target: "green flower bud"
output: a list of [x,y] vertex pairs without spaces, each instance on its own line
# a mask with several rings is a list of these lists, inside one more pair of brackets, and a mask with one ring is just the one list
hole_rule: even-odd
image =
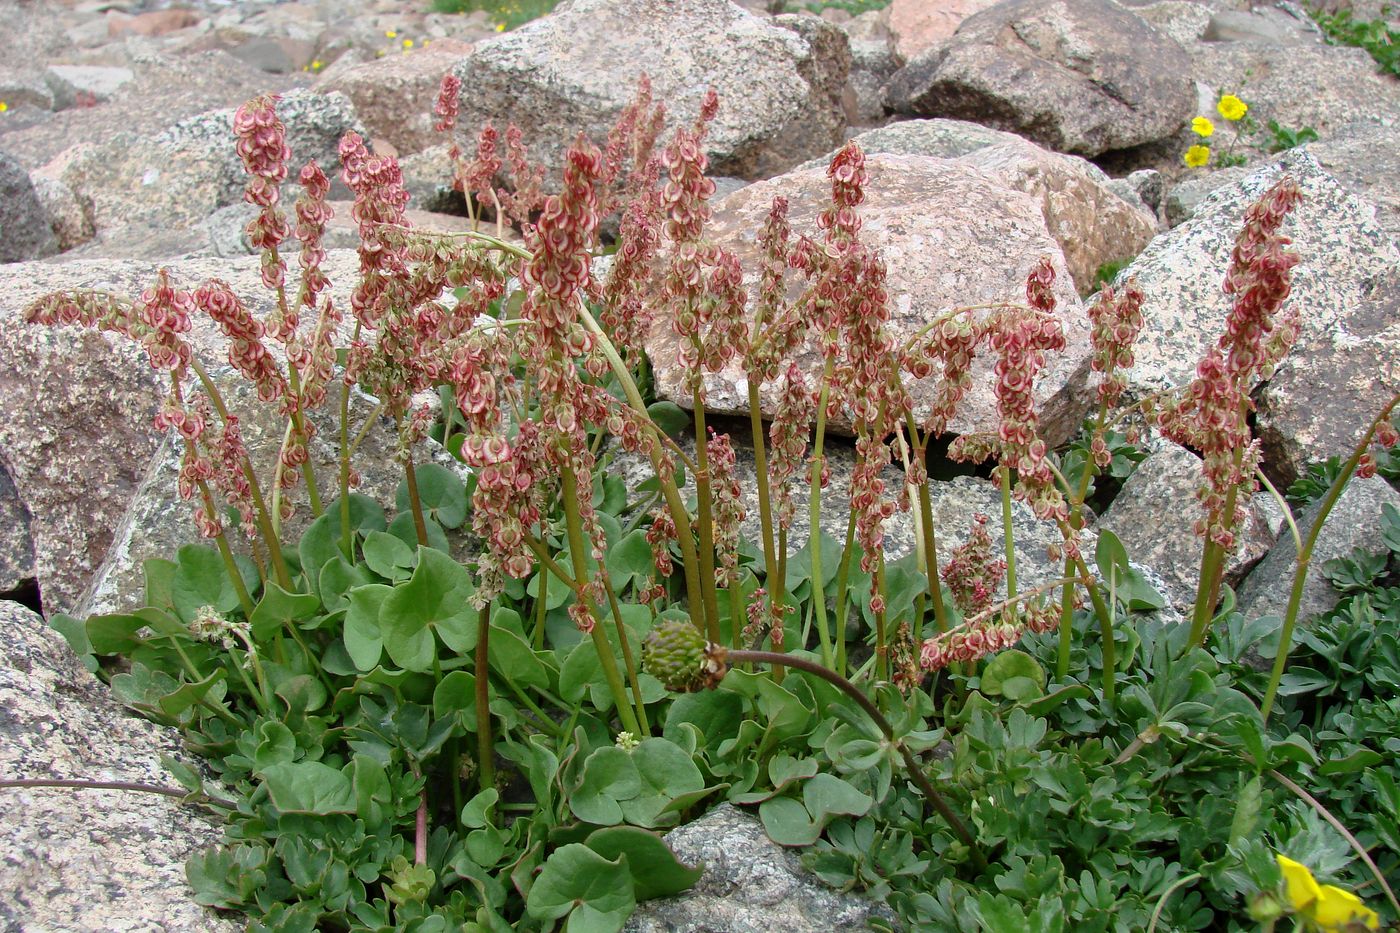
[[656,625],[648,636],[643,647],[643,660],[645,669],[659,680],[670,690],[677,692],[692,692],[716,686],[728,668],[725,648],[707,643],[703,635],[687,620],[667,620]]

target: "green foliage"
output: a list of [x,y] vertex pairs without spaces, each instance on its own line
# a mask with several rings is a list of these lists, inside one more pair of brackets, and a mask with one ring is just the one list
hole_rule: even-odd
[[1342,9],[1330,14],[1319,9],[1311,9],[1310,14],[1331,43],[1362,48],[1374,59],[1381,72],[1400,77],[1400,32],[1390,27],[1385,17],[1389,14],[1389,8],[1382,8],[1382,17],[1372,20],[1355,19],[1351,10]]
[[463,14],[484,11],[500,31],[510,30],[552,12],[560,0],[431,0],[435,12]]
[[[1312,502],[1321,498],[1341,474],[1343,458],[1335,456],[1308,466],[1305,473],[1293,482],[1287,489],[1287,499],[1297,508],[1305,507]],[[1395,484],[1400,484],[1400,450],[1382,448],[1376,452],[1377,474]]]
[[1267,144],[1269,152],[1279,152],[1294,148],[1319,139],[1318,133],[1311,126],[1305,126],[1295,130],[1280,124],[1274,120],[1269,120],[1266,125],[1272,138]]

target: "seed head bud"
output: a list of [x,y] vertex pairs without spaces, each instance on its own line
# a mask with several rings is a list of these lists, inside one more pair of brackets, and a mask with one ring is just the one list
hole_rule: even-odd
[[708,643],[692,623],[686,620],[670,620],[659,623],[649,634],[643,646],[643,660],[645,669],[659,680],[670,690],[677,692],[693,692],[716,687],[728,670],[727,649],[719,645]]

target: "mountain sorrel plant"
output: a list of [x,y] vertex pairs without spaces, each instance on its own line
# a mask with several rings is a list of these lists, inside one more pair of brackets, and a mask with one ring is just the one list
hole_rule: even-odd
[[[831,199],[812,230],[795,230],[779,197],[766,218],[752,297],[736,256],[711,240],[705,135],[718,99],[656,147],[663,112],[644,86],[602,148],[576,138],[551,195],[517,128],[481,128],[474,157],[454,154],[474,229],[433,235],[409,227],[401,171],[352,133],[339,149],[362,243],[346,316],[323,271],[328,178],[313,162],[300,170],[294,226],[279,209],[289,156],[272,97],[249,102],[234,119],[272,311],[259,318],[226,283],[182,284],[166,271],[137,300],[86,291],[49,295],[28,309],[33,322],[97,326],[141,342],[171,388],[157,420],[184,445],[179,487],[214,550],[194,544],[148,564],[145,608],[54,623],[132,709],[179,730],[210,772],[169,763],[183,789],[127,786],[186,797],[226,820],[225,845],[190,859],[187,873],[201,903],[248,913],[252,930],[619,930],[639,900],[682,892],[700,873],[676,861],[658,834],[723,799],[755,809],[767,832],[834,886],[867,888],[912,929],[1240,929],[1250,915],[1273,923],[1289,909],[1319,925],[1322,901],[1294,898],[1277,855],[1369,897],[1379,918],[1400,838],[1400,778],[1338,704],[1300,708],[1296,683],[1281,679],[1297,614],[1296,586],[1270,682],[1242,662],[1269,626],[1217,610],[1220,565],[1258,457],[1247,426],[1251,389],[1283,355],[1297,325],[1282,306],[1294,262],[1280,227],[1298,192],[1285,179],[1248,213],[1225,286],[1235,299],[1225,333],[1185,395],[1162,405],[1165,430],[1204,452],[1208,541],[1191,629],[1138,613],[1161,605],[1111,534],[1100,534],[1091,570],[1080,541],[1093,480],[1129,454],[1115,426],[1145,296],[1132,282],[1105,291],[1090,311],[1099,403],[1086,441],[1061,458],[1039,437],[1035,376],[1064,342],[1048,259],[1028,271],[1025,300],[946,310],[909,337],[892,332],[885,267],[859,218],[870,171],[853,143],[830,161]],[[994,463],[1004,498],[1000,546],[986,515],[941,563],[928,474],[930,442],[949,432],[980,355],[994,360],[997,423],[953,442],[954,457]],[[269,474],[260,474],[243,441],[243,425],[191,349],[189,334],[205,314],[226,337],[232,369],[249,382],[283,437]],[[706,418],[706,374],[738,361],[749,373],[760,544],[739,537],[744,510],[734,442]],[[1017,582],[1010,512],[1013,496],[1062,530],[1063,576],[1031,589]],[[386,415],[402,475],[392,516],[356,487],[356,452]],[[673,327],[692,415],[647,397],[646,333]],[[844,543],[821,531],[835,424],[853,430],[856,456]],[[322,497],[306,448],[331,392],[340,452],[333,500]],[[1327,781],[1358,770],[1387,808],[1350,830],[1361,814]],[[913,512],[918,549],[899,561],[885,556],[883,528],[900,511]],[[1329,504],[1375,440],[1394,443],[1389,403],[1327,493]],[[1365,672],[1346,681],[1371,722],[1395,717]],[[604,213],[620,214],[618,249],[606,277],[595,266]],[[620,454],[645,458],[654,475],[629,490],[607,467]],[[449,76],[435,107],[442,131],[454,126],[462,84]],[[808,485],[808,542],[792,550],[798,477]],[[928,412],[916,412],[904,379],[938,379]],[[422,459],[428,433],[461,461],[460,473]],[[283,252],[296,233],[301,282],[290,289]],[[781,398],[767,433],[758,398],[771,382]],[[304,487],[309,525],[294,544],[289,522]],[[374,414],[353,424],[355,392],[374,398]],[[821,354],[816,372],[795,363],[809,340]],[[1300,551],[1301,581],[1317,528]]]

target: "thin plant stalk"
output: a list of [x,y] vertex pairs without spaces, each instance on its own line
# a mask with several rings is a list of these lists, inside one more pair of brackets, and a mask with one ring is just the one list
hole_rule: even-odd
[[30,778],[26,779],[0,779],[0,789],[41,788],[59,788],[81,790],[112,790],[147,793],[171,797],[186,802],[195,802],[230,811],[237,810],[238,806],[234,801],[212,796],[203,792],[193,792],[183,789],[138,782],[102,781],[71,779]]
[[1320,533],[1330,513],[1358,466],[1381,423],[1389,419],[1400,401],[1398,392],[1372,421],[1322,500],[1315,520],[1302,547],[1298,548],[1294,579],[1283,621],[1279,643],[1269,681],[1261,707],[1261,713],[1266,721],[1272,709],[1285,667],[1299,613],[1309,565]]
[[809,551],[811,562],[811,593],[823,664],[830,668],[835,662],[831,634],[828,627],[825,592],[822,584],[821,557],[821,480],[825,462],[823,451],[826,427],[826,413],[833,363],[828,359],[823,375],[817,410],[817,421],[814,439],[809,488]]
[[[1196,646],[1203,645],[1218,601],[1227,554],[1225,547],[1209,537],[1203,549],[1201,567],[1193,610],[1190,644]],[[1222,511],[1226,521],[1233,523],[1240,487],[1236,482],[1229,487]],[[1244,448],[1240,447],[1234,451],[1234,467],[1237,474],[1243,462]],[[1242,411],[1240,417],[1245,417]]]
[[642,697],[638,671],[622,618],[621,607],[614,588],[607,574],[603,572],[601,576],[608,599],[624,661],[624,666],[632,693],[634,707],[642,733],[640,737],[650,735],[650,728]]
[[[698,552],[703,614],[703,628],[711,642],[720,643],[717,598],[714,567],[715,561],[713,518],[713,502],[708,461],[705,407],[699,388],[693,394],[696,439],[697,469],[695,476],[697,496],[697,529],[699,537]],[[736,620],[731,620],[734,630],[732,634],[737,639],[739,628]]]
[[[761,536],[764,558],[765,581],[770,589],[770,606],[778,606],[778,596],[773,592],[778,584],[774,579],[777,566],[766,444],[760,407],[759,388],[755,381],[750,380],[748,386],[748,397],[757,486]],[[753,327],[759,327],[758,320]]]
[[[603,672],[624,727],[634,735],[643,735],[641,727],[631,706],[610,644],[603,631],[597,624],[599,613],[581,587],[577,591],[594,623],[590,632]],[[578,501],[578,482],[573,470],[566,465],[561,469],[562,493],[570,551],[575,579],[581,581],[587,578],[586,550]]]
[[847,659],[846,640],[846,625],[850,602],[847,597],[850,562],[853,553],[856,524],[856,516],[853,510],[848,521],[843,551],[836,578],[835,669],[841,676],[846,676]]
[[870,717],[889,745],[899,753],[910,777],[920,789],[924,797],[944,819],[958,838],[967,846],[974,865],[979,871],[987,871],[988,865],[975,838],[961,819],[931,782],[918,762],[880,710],[864,693],[848,680],[827,667],[799,656],[763,651],[736,650],[728,653],[729,660],[734,663],[753,663],[782,664],[818,677],[835,686],[848,696]]
[[[927,479],[917,487],[918,515],[918,530],[928,587],[928,594],[931,600],[937,628],[940,633],[947,631],[948,623],[946,607],[942,598],[935,527],[929,483]],[[927,435],[921,438],[912,414],[907,414],[906,421],[913,452],[923,464],[927,465]],[[916,644],[922,640],[922,613],[915,618],[912,633]]]
[[420,499],[414,465],[410,456],[406,458],[404,463],[406,484],[417,540],[420,546],[428,546],[427,530]]
[[1011,482],[1011,471],[1008,465],[1002,464],[999,468],[1001,492],[1004,556],[1006,565],[1005,578],[1008,597],[1014,599],[1017,594],[1017,573],[1013,524]]
[[[475,702],[477,721],[477,764],[480,790],[484,791],[494,786],[495,777],[494,764],[494,746],[489,699],[489,646],[491,606],[488,602],[478,610],[478,636],[475,651]],[[458,779],[454,773],[454,784]]]

